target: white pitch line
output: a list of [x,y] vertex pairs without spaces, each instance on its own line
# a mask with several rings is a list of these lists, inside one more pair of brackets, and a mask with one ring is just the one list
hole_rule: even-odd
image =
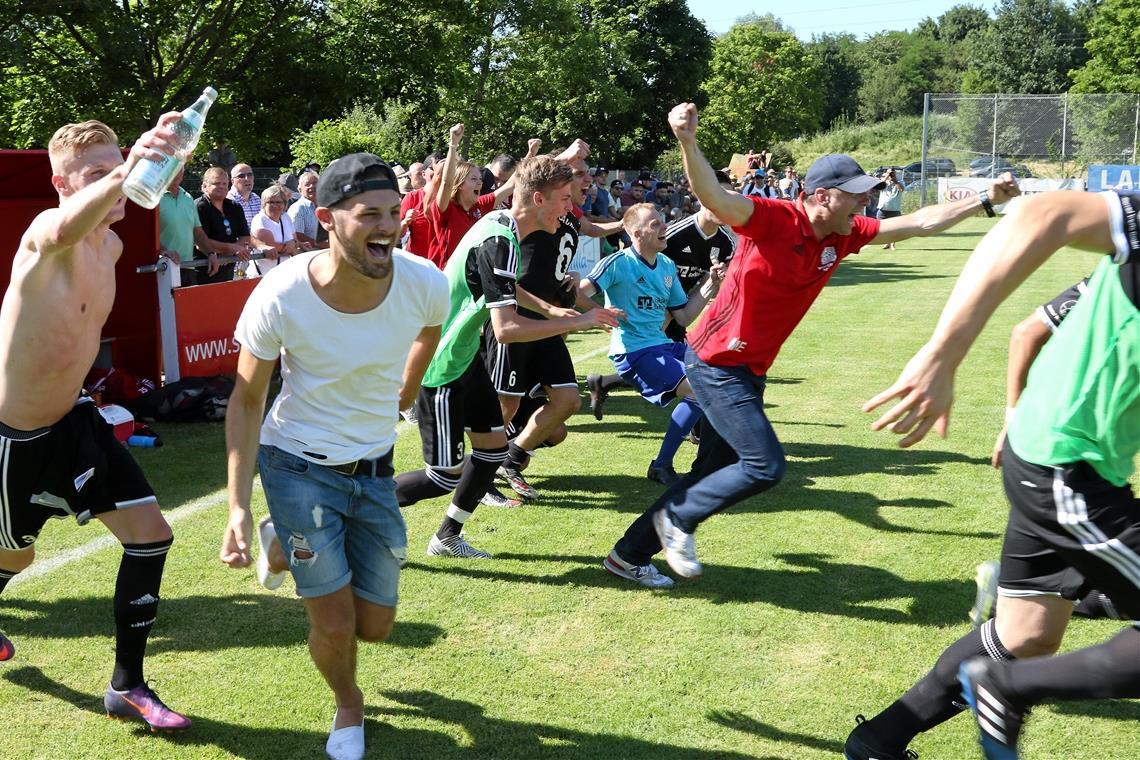
[[[103,550],[117,547],[120,543],[111,535],[105,535],[46,559],[36,561],[31,567],[15,576],[9,584],[11,588],[48,574]],[[208,508],[225,502],[227,497],[227,488],[222,488],[186,503],[164,514],[168,522],[172,525],[196,515]],[[575,364],[583,362],[608,352],[608,344],[571,359]],[[402,420],[397,426],[397,434],[405,431],[412,426]],[[255,485],[259,484],[259,479],[255,479]]]
[[[35,562],[31,567],[15,576],[8,586],[12,586],[38,578],[102,550],[119,546],[118,540],[112,535],[104,535],[77,547],[68,550],[44,560]],[[172,525],[195,515],[211,507],[224,503],[227,496],[227,488],[222,488],[186,503],[168,512],[163,513],[168,523]],[[260,480],[255,479],[255,486]]]

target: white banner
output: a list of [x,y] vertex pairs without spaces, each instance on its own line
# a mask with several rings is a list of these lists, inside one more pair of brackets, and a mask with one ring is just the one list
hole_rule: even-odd
[[571,262],[570,270],[578,272],[583,278],[594,268],[600,257],[601,246],[600,239],[580,235],[576,253]]
[[[938,203],[953,202],[977,195],[979,191],[988,189],[992,180],[986,178],[944,177],[938,179]],[[1066,179],[1024,178],[1017,181],[1023,196],[1043,192],[1061,190],[1085,190],[1085,183],[1083,179]],[[994,204],[995,211],[1003,214],[1007,204]]]

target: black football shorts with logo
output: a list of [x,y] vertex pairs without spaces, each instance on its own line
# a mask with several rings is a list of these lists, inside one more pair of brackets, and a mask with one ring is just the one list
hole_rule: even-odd
[[33,543],[48,519],[74,517],[81,525],[99,514],[156,502],[154,492],[137,463],[114,436],[112,428],[103,418],[94,403],[84,399],[77,403],[65,416],[52,426],[30,431],[16,430],[0,423],[0,549],[21,550]]
[[1008,597],[1031,597],[1045,594],[1073,598],[1074,578],[1106,594],[1121,613],[1140,621],[1140,504],[1129,486],[1116,486],[1101,477],[1088,463],[1080,462],[1056,466],[1035,465],[1020,458],[1007,441],[1002,456],[1003,481],[1010,506],[1010,514],[1002,549],[999,594]]
[[484,433],[505,430],[498,395],[487,373],[483,354],[479,352],[462,376],[450,383],[437,387],[422,386],[416,401],[416,408],[425,464],[429,466],[447,469],[453,468],[462,463],[465,455],[464,442],[465,431]]

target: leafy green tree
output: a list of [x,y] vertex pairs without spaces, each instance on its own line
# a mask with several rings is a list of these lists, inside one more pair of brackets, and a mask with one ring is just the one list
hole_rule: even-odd
[[815,38],[806,46],[821,64],[821,79],[824,89],[824,106],[820,124],[826,129],[838,120],[847,121],[854,119],[858,110],[858,94],[863,79],[859,53],[860,44],[853,34],[826,34]]
[[416,112],[414,106],[395,100],[387,100],[380,109],[368,104],[355,105],[340,118],[320,120],[307,130],[295,132],[290,142],[290,148],[293,158],[291,165],[299,166],[314,160],[325,167],[335,158],[354,152],[372,152],[390,163],[400,163],[407,166],[423,157],[431,150],[432,140],[416,122]]
[[966,4],[954,6],[941,15],[937,21],[938,34],[937,39],[949,43],[959,43],[965,41],[970,34],[983,31],[990,25],[991,19],[988,12],[983,8]]
[[1140,69],[1137,65],[1137,57],[1140,50],[1140,6],[1132,0],[1106,0],[1094,13],[1089,29],[1089,38],[1085,46],[1091,56],[1083,67],[1071,73],[1075,92],[1111,92],[1140,93]]
[[1081,44],[1086,33],[1084,28],[1062,0],[999,0],[994,21],[981,33],[973,37],[971,67],[963,81],[964,88],[971,92],[1060,93],[1069,88],[1068,71],[1081,66],[1088,57]]
[[119,131],[125,143],[149,126],[161,112],[187,106],[207,83],[221,92],[207,125],[207,137],[225,135],[240,157],[255,157],[281,152],[293,127],[321,110],[320,94],[332,85],[334,72],[311,65],[305,55],[317,41],[326,3],[318,0],[134,0],[129,2],[6,2],[0,7],[5,20],[1,41],[7,74],[0,85],[0,109],[4,114],[4,136],[9,143],[23,148],[44,144],[56,126],[67,121],[98,116]]
[[864,76],[858,95],[858,116],[861,121],[874,122],[897,116],[921,114],[924,93],[941,87],[932,87],[939,79],[939,72],[944,63],[947,45],[926,35],[903,32],[886,32],[869,38],[862,50]]
[[709,102],[701,114],[704,147],[715,165],[727,162],[732,153],[765,146],[782,139],[817,129],[823,112],[825,91],[821,80],[822,68],[819,59],[790,33],[769,31],[761,25],[744,24],[735,26],[714,42],[709,78],[701,86]]

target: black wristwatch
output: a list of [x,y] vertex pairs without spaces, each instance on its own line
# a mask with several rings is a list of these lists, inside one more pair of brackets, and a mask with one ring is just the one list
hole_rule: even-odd
[[995,211],[989,197],[988,191],[984,190],[978,192],[978,198],[980,199],[982,207],[987,215],[987,216],[991,218],[995,216]]

